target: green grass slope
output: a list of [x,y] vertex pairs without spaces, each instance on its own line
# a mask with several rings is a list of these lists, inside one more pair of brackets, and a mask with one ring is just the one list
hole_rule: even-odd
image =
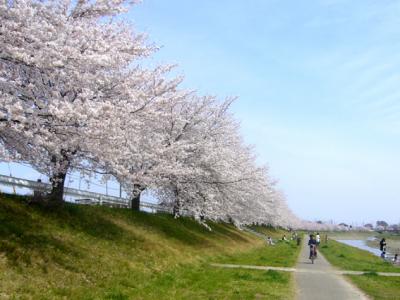
[[136,299],[292,299],[293,293],[291,275],[275,272],[218,269],[209,266],[209,262],[254,262],[267,264],[274,260],[277,253],[285,251],[287,257],[280,261],[290,260],[297,256],[298,250],[290,244],[283,244],[271,249],[265,246],[264,241],[227,224],[210,223],[211,232],[191,219],[185,218],[176,219],[164,214],[150,214],[128,210],[67,204],[61,209],[51,210],[25,204],[23,197],[0,195],[0,299]]

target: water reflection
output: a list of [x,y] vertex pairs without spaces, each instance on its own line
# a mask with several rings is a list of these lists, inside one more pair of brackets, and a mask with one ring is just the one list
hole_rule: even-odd
[[364,250],[368,251],[378,256],[380,256],[381,252],[379,249],[371,247],[367,245],[365,240],[336,240],[338,241],[345,244],[358,248]]

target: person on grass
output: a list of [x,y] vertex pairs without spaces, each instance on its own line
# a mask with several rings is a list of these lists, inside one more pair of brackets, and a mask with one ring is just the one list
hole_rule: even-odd
[[386,247],[386,242],[385,238],[382,238],[380,242],[380,251],[383,251],[381,252],[385,251]]

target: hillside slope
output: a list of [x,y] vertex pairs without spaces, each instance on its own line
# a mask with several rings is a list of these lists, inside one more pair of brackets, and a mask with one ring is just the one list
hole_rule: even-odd
[[[263,241],[230,225],[210,223],[211,232],[191,219],[185,218],[176,219],[164,214],[150,214],[121,209],[66,204],[62,209],[50,210],[25,204],[23,197],[0,195],[0,299],[12,297],[50,299],[59,298],[90,299],[152,299],[158,297],[165,299],[182,297],[162,294],[164,288],[167,292],[174,281],[186,281],[187,287],[179,288],[173,293],[179,293],[186,289],[197,289],[189,286],[198,280],[200,270],[212,258],[226,258],[242,253],[256,252],[263,247]],[[287,288],[289,280],[286,276],[278,274],[277,284]],[[269,276],[275,281],[277,274],[258,274],[253,276],[264,276],[262,280],[268,280]],[[238,271],[234,274],[217,276],[238,276]],[[200,291],[211,287],[196,287]],[[160,290],[155,292],[154,285]]]

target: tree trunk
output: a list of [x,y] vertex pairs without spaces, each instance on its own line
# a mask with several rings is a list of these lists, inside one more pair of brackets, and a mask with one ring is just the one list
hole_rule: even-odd
[[52,204],[59,204],[63,203],[64,190],[64,186],[66,177],[70,164],[68,157],[65,151],[62,151],[62,159],[53,156],[52,161],[53,164],[62,166],[57,172],[53,174],[50,180],[52,187],[51,191],[46,197],[48,202]]
[[140,200],[141,194],[145,189],[145,187],[139,184],[134,184],[131,201],[131,209],[135,211],[139,211],[140,209]]
[[67,169],[63,172],[59,172],[53,175],[51,179],[50,180],[52,185],[52,189],[47,198],[48,198],[49,202],[54,203],[62,203],[63,201],[64,189],[64,185],[67,173]]
[[181,205],[179,196],[179,192],[177,187],[174,188],[175,200],[173,208],[173,214],[175,218],[178,218],[180,216],[181,210]]

